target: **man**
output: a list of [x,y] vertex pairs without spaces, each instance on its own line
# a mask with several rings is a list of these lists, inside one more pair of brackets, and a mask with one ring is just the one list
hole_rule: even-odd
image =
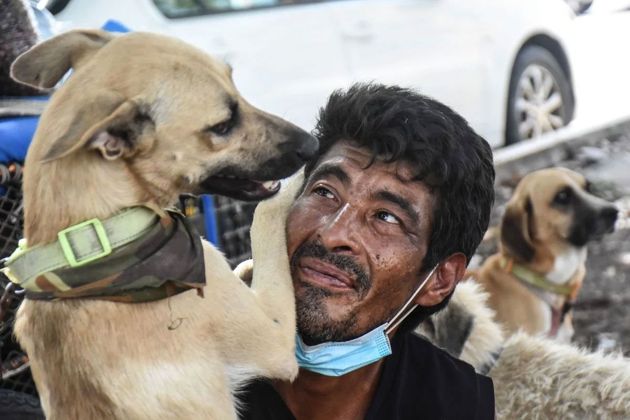
[[457,360],[411,332],[423,318],[445,306],[487,228],[493,199],[494,172],[490,146],[458,115],[444,105],[406,89],[376,85],[355,85],[345,92],[335,91],[320,114],[315,132],[320,142],[320,156],[305,167],[305,182],[290,211],[287,222],[287,243],[296,295],[298,333],[296,355],[302,369],[294,383],[257,381],[241,394],[243,418],[250,419],[481,419],[494,418],[494,400],[491,380],[475,373],[471,366]]

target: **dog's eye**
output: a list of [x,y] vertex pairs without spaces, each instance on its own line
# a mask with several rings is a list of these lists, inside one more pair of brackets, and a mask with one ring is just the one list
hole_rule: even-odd
[[219,123],[214,125],[207,128],[206,131],[210,132],[216,135],[223,136],[228,134],[235,126],[237,121],[238,111],[238,105],[233,103],[230,107],[230,114],[229,118]]
[[208,128],[208,131],[212,132],[213,134],[220,135],[222,136],[227,134],[231,129],[232,128],[231,119],[226,121],[225,121],[215,125]]
[[553,202],[558,205],[565,206],[569,204],[571,200],[572,196],[572,192],[569,188],[565,188],[561,190],[555,195]]

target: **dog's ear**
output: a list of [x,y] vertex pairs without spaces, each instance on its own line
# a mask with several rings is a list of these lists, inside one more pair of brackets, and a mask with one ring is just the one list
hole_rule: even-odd
[[44,155],[43,162],[48,162],[68,155],[82,148],[97,149],[105,159],[112,160],[121,157],[129,156],[135,152],[138,145],[137,139],[147,125],[153,122],[137,100],[125,100],[122,96],[111,93],[105,93],[94,97],[90,97],[86,104],[73,113],[74,118],[65,126],[69,127],[62,136],[52,141],[48,150]]
[[534,256],[535,251],[531,236],[531,227],[533,209],[531,201],[529,197],[522,200],[508,203],[501,225],[501,245],[504,251],[519,260],[525,262],[531,261]]
[[11,76],[18,82],[38,88],[51,88],[72,68],[77,68],[114,37],[111,33],[99,30],[75,30],[61,34],[35,46],[22,54],[14,61],[11,67]]

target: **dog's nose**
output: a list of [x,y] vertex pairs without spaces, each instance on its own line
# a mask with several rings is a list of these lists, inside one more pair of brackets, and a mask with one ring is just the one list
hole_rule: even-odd
[[303,161],[307,161],[315,157],[319,147],[318,141],[311,135],[305,132],[304,132],[299,141],[299,145],[296,151],[297,156]]
[[610,226],[614,225],[617,219],[618,215],[618,210],[616,207],[612,206],[607,206],[600,211],[600,216],[603,221],[609,226]]

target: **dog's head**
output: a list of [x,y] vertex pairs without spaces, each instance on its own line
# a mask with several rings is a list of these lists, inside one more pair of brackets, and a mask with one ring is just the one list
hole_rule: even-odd
[[268,197],[278,190],[278,183],[268,182],[289,176],[317,151],[317,141],[301,129],[281,119],[255,108],[242,98],[233,83],[229,66],[180,41],[155,34],[139,33],[117,36],[99,30],[80,30],[65,33],[36,46],[19,57],[12,66],[12,76],[20,82],[41,88],[52,88],[72,68],[73,74],[55,94],[40,123],[40,130],[47,131],[36,137],[28,158],[31,164],[50,162],[73,156],[125,164],[135,179],[155,196],[171,202],[182,192],[198,192],[217,193],[240,199],[256,200]]
[[503,252],[523,262],[530,262],[535,254],[535,250],[541,247],[562,252],[567,246],[582,247],[590,240],[601,238],[605,234],[613,231],[618,211],[615,206],[589,193],[587,180],[576,172],[563,168],[551,168],[530,173],[521,180],[507,205],[501,226],[501,244]]

